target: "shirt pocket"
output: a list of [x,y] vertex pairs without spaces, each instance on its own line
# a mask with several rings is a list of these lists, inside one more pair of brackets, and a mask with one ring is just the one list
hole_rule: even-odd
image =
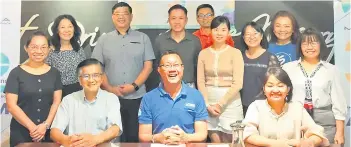
[[128,44],[128,48],[127,53],[129,57],[133,57],[135,59],[140,59],[140,61],[143,61],[144,49],[144,45],[142,41],[140,40],[130,40]]
[[95,118],[96,125],[95,123],[96,126],[94,126],[98,129],[96,130],[100,130],[103,131],[107,129],[107,118],[103,116],[99,116]]

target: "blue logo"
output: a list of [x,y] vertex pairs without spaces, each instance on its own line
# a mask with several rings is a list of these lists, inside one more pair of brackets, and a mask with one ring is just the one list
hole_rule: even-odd
[[[1,68],[0,66],[1,70],[0,73],[1,77],[6,73],[7,73],[10,67],[10,62],[8,57],[3,53],[1,53],[1,65],[0,63]],[[1,83],[0,87],[1,93],[3,92],[5,85],[5,83]]]
[[281,65],[283,65],[284,64],[292,61],[291,56],[291,54],[288,54],[284,52],[278,52],[280,53],[276,53],[276,55]]

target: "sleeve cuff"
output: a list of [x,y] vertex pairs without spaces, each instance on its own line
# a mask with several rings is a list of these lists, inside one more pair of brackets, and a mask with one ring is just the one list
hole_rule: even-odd
[[139,123],[142,124],[152,124],[152,120],[139,119]]
[[108,128],[109,128],[115,125],[116,126],[119,128],[119,132],[118,136],[119,136],[123,133],[123,129],[121,124],[113,123],[111,124],[109,124]]
[[322,146],[328,146],[330,145],[329,141],[324,135],[324,128],[320,126],[316,126],[307,130],[303,137],[306,139],[313,135],[315,135],[321,138],[322,140],[321,144],[319,145]]
[[195,118],[195,121],[207,121],[208,119],[208,115],[206,115],[204,116]]
[[247,125],[244,129],[243,134],[243,140],[245,140],[250,136],[255,134],[259,134],[257,128],[255,126],[251,125]]
[[345,116],[335,115],[334,116],[336,120],[346,120],[346,117]]

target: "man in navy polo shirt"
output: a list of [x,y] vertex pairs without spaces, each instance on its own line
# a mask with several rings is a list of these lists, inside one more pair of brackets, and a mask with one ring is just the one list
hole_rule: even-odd
[[139,140],[142,142],[148,142],[170,144],[177,144],[191,142],[201,142],[205,140],[207,136],[207,123],[208,115],[204,99],[199,91],[186,85],[182,80],[184,68],[180,57],[175,51],[167,51],[161,56],[158,71],[161,77],[162,81],[157,88],[145,94],[142,100],[139,111]]

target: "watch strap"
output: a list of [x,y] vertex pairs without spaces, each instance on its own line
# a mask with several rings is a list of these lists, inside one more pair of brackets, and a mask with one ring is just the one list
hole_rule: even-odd
[[131,84],[134,86],[134,90],[137,91],[139,88],[139,86],[134,82]]

